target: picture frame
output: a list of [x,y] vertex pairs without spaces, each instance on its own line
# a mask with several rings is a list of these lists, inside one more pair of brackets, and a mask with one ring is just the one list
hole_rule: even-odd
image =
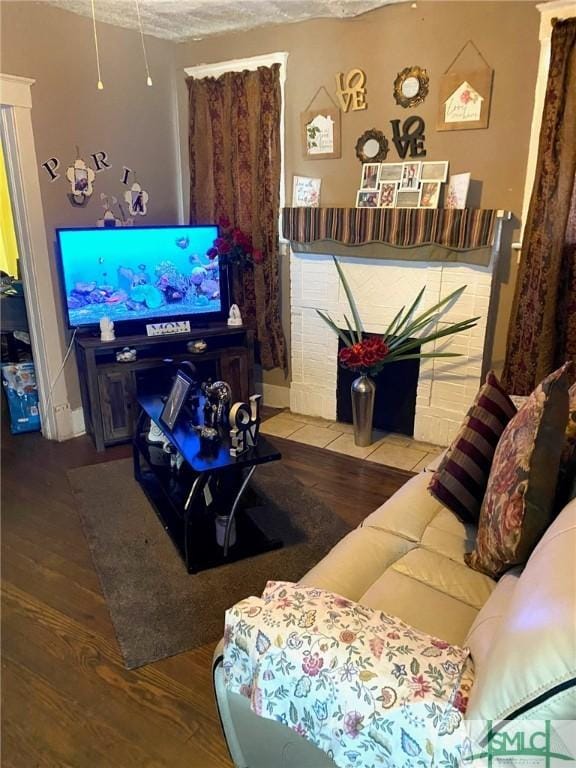
[[396,204],[396,200],[398,185],[396,182],[384,181],[379,184],[379,192],[378,207],[385,208],[394,208]]
[[321,178],[315,178],[294,175],[293,182],[292,207],[319,207],[320,203]]
[[488,128],[491,102],[492,88],[494,72],[490,67],[480,69],[452,71],[443,75],[440,79],[438,108],[436,130],[441,131],[480,129]]
[[422,208],[435,209],[439,207],[439,202],[442,186],[442,182],[438,181],[425,181],[421,183],[420,194],[420,200],[419,207]]
[[413,190],[418,188],[420,179],[422,162],[418,161],[413,161],[409,162],[402,163],[402,174],[400,182],[400,189],[409,189]]
[[415,189],[409,188],[398,188],[396,195],[396,208],[418,208],[420,205],[420,195],[421,191],[419,188]]
[[430,181],[446,182],[447,178],[449,163],[448,161],[423,161],[421,165],[420,180],[421,182]]
[[308,160],[319,159],[337,159],[341,157],[341,111],[335,107],[327,107],[322,109],[310,110],[301,113],[301,126],[303,157]]
[[366,190],[358,190],[356,200],[356,208],[374,208],[378,207],[380,192],[378,189],[374,190],[368,189]]
[[380,166],[378,181],[379,183],[386,182],[401,182],[402,174],[403,162],[397,163],[381,163]]
[[379,163],[363,163],[362,170],[360,189],[365,190],[378,190],[378,186],[380,165]]
[[159,418],[162,423],[172,432],[186,400],[193,385],[192,380],[185,374],[182,371],[178,370],[170,391]]
[[471,177],[470,171],[465,173],[451,175],[449,181],[445,201],[445,208],[456,209],[464,209],[466,206]]

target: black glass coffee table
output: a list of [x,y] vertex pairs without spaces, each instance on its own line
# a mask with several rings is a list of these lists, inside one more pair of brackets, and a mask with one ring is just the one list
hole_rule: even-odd
[[[192,420],[182,417],[171,431],[159,420],[164,403],[160,396],[142,395],[137,400],[140,410],[133,441],[134,477],[141,486],[183,560],[189,573],[193,573],[259,554],[282,546],[280,539],[270,539],[259,527],[242,504],[244,494],[258,465],[279,460],[282,455],[260,435],[256,445],[238,457],[229,456],[230,440],[224,431],[215,450],[203,452],[198,431],[194,428]],[[158,425],[184,460],[177,469],[161,444],[147,441],[150,420]]]

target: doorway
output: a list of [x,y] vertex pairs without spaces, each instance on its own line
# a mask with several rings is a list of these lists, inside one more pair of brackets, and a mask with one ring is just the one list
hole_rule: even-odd
[[31,347],[25,300],[19,269],[19,253],[12,207],[12,196],[6,172],[4,146],[0,141],[0,351],[2,384],[8,408],[8,415],[11,431],[15,434],[40,430],[39,400]]
[[19,255],[19,267],[27,316],[31,350],[37,381],[42,434],[49,439],[63,440],[74,435],[65,378],[58,376],[64,360],[64,350],[60,335],[50,264],[31,117],[33,80],[0,73],[0,137],[4,153],[7,181],[10,191],[15,232]]

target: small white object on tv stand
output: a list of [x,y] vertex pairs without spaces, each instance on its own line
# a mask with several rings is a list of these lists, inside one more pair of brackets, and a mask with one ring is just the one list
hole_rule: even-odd
[[239,308],[237,304],[232,304],[230,308],[229,315],[227,323],[228,326],[241,326],[243,323],[241,314]]
[[114,323],[109,317],[105,316],[100,319],[101,341],[106,342],[115,340]]

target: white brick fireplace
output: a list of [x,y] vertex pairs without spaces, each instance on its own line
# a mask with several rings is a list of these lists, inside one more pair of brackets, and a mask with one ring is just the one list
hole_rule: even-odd
[[[399,261],[351,256],[339,258],[358,305],[364,328],[368,332],[383,333],[394,316],[403,305],[410,305],[421,288],[426,288],[420,310],[425,310],[462,285],[468,285],[460,299],[442,316],[440,326],[480,315],[477,326],[469,331],[422,347],[422,353],[437,349],[463,354],[457,358],[422,360],[417,391],[414,438],[444,446],[449,443],[480,386],[484,369],[483,360],[495,260],[494,254],[488,267],[433,261]],[[316,313],[316,309],[327,311],[340,327],[345,328],[344,313],[351,317],[345,294],[331,256],[294,252],[291,257],[291,329],[292,381],[290,391],[291,411],[336,420],[337,358],[338,338]]]

